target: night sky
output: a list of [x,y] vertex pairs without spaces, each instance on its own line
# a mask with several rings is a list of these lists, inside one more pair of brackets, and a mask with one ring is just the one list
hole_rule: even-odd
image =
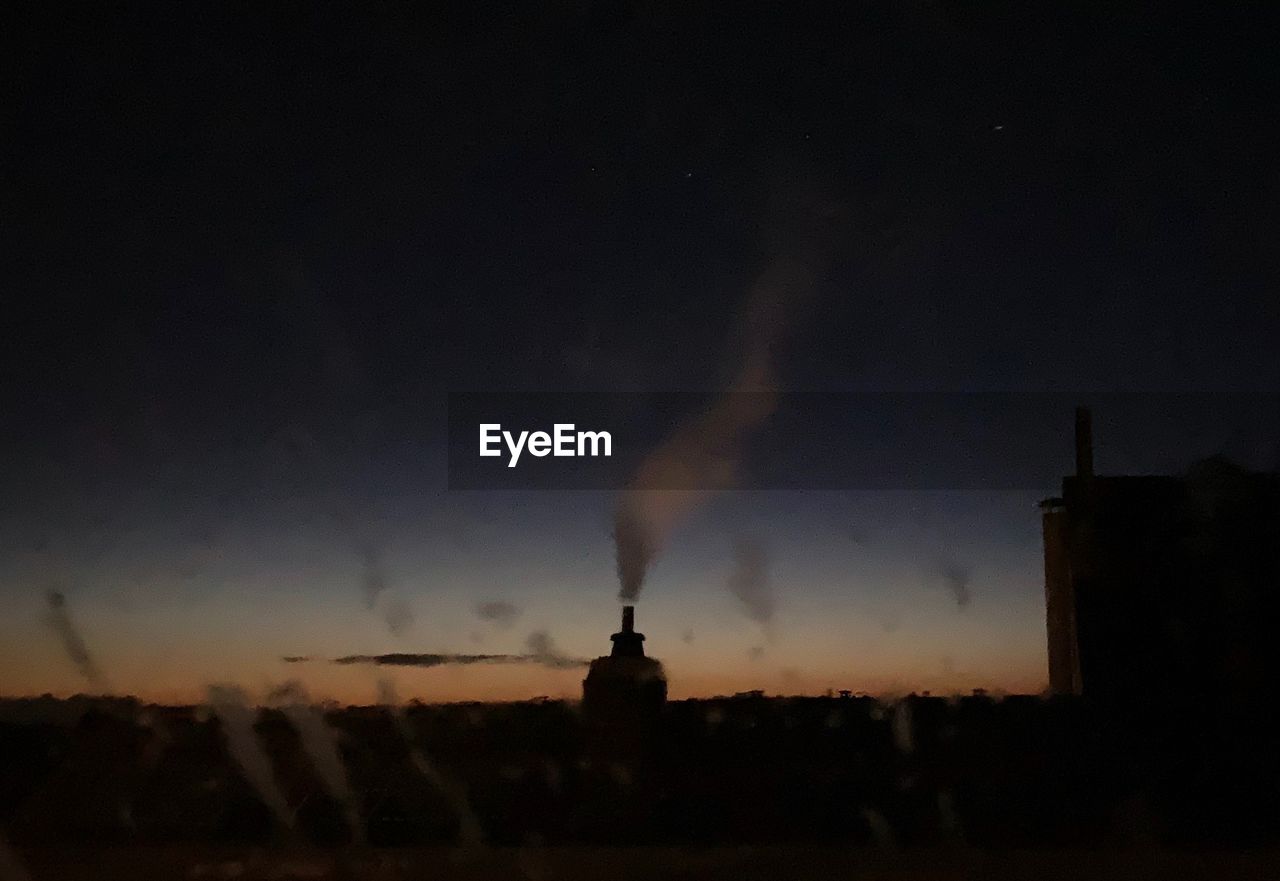
[[[582,670],[534,663],[395,669],[329,664],[330,657],[390,652],[602,655],[618,619],[612,491],[449,490],[445,400],[453,392],[719,392],[731,387],[761,339],[776,391],[830,395],[849,392],[1273,392],[1280,388],[1275,64],[1269,31],[1250,10],[1167,15],[1155,6],[1051,11],[1026,3],[611,4],[580,2],[512,6],[191,4],[89,11],[26,3],[3,14],[4,345],[0,347],[0,694],[98,690],[75,662],[48,598],[53,591],[109,690],[160,700],[197,700],[210,683],[237,682],[254,692],[299,677],[314,695],[371,703],[388,676],[401,696],[437,700],[577,696]],[[1058,486],[865,489],[830,478],[832,459],[800,456],[790,480],[712,494],[680,523],[650,570],[636,614],[678,697],[739,691],[1041,689],[1047,681],[1038,501]],[[804,425],[765,420],[750,433],[767,450],[800,449]],[[910,450],[937,442],[938,426],[917,423],[880,440]],[[1071,410],[1064,410],[1048,474],[1071,471]],[[1126,436],[1123,468],[1167,468],[1142,457],[1143,431]],[[785,279],[778,309],[755,309],[779,266]],[[1105,411],[1097,418],[1100,472],[1113,469]],[[1280,448],[1250,442],[1259,462],[1276,466]]]

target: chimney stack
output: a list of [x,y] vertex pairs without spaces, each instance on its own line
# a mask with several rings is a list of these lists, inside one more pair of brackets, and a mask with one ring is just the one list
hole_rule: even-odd
[[611,654],[593,659],[583,685],[583,707],[589,739],[588,752],[600,761],[599,768],[612,767],[609,763],[624,762],[629,766],[646,753],[654,740],[667,692],[667,683],[661,662],[644,654],[645,635],[635,631],[634,606],[625,604],[622,608],[622,628],[610,637],[613,644]]
[[1080,478],[1091,478],[1093,474],[1093,456],[1091,411],[1086,407],[1077,407],[1075,417],[1076,476]]
[[622,626],[619,632],[614,634],[610,637],[613,643],[612,657],[644,657],[643,643],[645,639],[644,635],[636,632],[634,626],[634,606],[627,605],[622,608]]

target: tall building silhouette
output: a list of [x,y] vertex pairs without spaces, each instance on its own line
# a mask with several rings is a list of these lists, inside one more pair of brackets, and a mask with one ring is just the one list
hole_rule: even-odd
[[1055,693],[1084,695],[1105,704],[1133,703],[1169,706],[1193,700],[1234,700],[1270,687],[1280,669],[1275,628],[1280,605],[1280,484],[1276,475],[1250,472],[1221,459],[1204,460],[1178,476],[1098,476],[1094,474],[1091,414],[1081,407],[1076,414],[1076,475],[1064,478],[1062,496],[1042,501],[1046,608],[1050,686]]
[[634,629],[634,606],[627,605],[622,608],[622,625],[620,631],[611,635],[613,646],[610,655],[596,658],[591,664],[583,686],[583,709],[590,717],[615,719],[626,722],[639,713],[660,709],[666,699],[667,683],[661,663],[645,655],[643,644],[646,637]]

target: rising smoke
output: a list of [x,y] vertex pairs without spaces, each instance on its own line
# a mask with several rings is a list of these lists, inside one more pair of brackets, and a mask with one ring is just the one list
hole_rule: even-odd
[[[359,403],[369,391],[368,373],[351,345],[340,311],[310,284],[301,270],[295,267],[289,270],[281,305],[291,313],[297,333],[317,360],[315,373],[324,383],[331,397],[330,401],[350,429],[360,426],[364,415],[358,411]],[[344,496],[330,502],[330,514],[338,529],[347,536],[360,562],[360,587],[367,610],[374,611],[381,606],[381,617],[391,635],[401,637],[413,626],[415,617],[408,603],[398,598],[384,599],[392,580],[388,576],[381,544],[366,532],[367,513],[360,511],[350,498]],[[302,435],[308,442],[299,450],[298,461],[305,484],[325,483],[336,484],[360,450],[352,433],[329,436],[325,445],[318,443],[311,432],[302,428]]]
[[819,276],[821,260],[813,249],[804,249],[775,260],[757,280],[747,300],[739,328],[745,351],[730,386],[712,405],[684,424],[645,458],[617,502],[613,528],[620,585],[619,598],[625,601],[637,600],[648,571],[675,527],[714,493],[736,485],[745,437],[770,417],[776,408],[779,389],[773,363],[774,348],[780,343],[797,304],[809,297]]
[[387,604],[384,610],[383,617],[389,632],[394,636],[402,636],[414,625],[415,617],[411,607],[402,599],[396,598]]
[[361,584],[366,606],[370,610],[374,609],[381,594],[386,590],[388,581],[383,568],[378,548],[372,542],[366,542],[358,549],[362,567]]
[[530,634],[526,642],[530,659],[539,664],[554,669],[565,669],[579,667],[589,663],[586,659],[574,658],[563,654],[555,644],[551,636],[543,629]]
[[970,582],[971,578],[971,569],[967,566],[952,560],[943,560],[938,565],[938,574],[952,595],[958,608],[963,609],[967,607],[971,600]]
[[96,693],[104,693],[109,690],[106,681],[91,655],[85,642],[72,621],[65,596],[60,592],[51,590],[46,595],[48,610],[47,621],[58,636],[68,657],[75,665],[88,684]]
[[377,701],[379,705],[395,708],[399,706],[400,702],[398,691],[395,680],[388,676],[381,676],[377,681]]
[[734,544],[734,568],[728,580],[728,588],[740,602],[745,614],[767,630],[773,620],[776,609],[776,599],[769,580],[768,565],[768,555],[761,541],[751,538],[738,538]]

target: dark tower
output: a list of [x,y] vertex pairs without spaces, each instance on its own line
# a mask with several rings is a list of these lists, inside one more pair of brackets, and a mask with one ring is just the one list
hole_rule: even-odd
[[1086,479],[1093,476],[1093,452],[1091,411],[1085,407],[1076,407],[1075,419],[1076,477]]
[[1130,714],[1136,707],[1173,707],[1187,701],[1222,702],[1230,694],[1238,704],[1270,687],[1280,663],[1273,622],[1280,616],[1280,481],[1275,474],[1251,472],[1223,460],[1206,460],[1177,475],[1112,476],[1095,473],[1090,412],[1076,409],[1076,473],[1063,479],[1062,495],[1042,502],[1049,676],[1053,692],[1080,695]]
[[[1082,687],[1076,623],[1076,602],[1072,563],[1073,551],[1077,552],[1076,575],[1081,567],[1078,557],[1079,543],[1073,541],[1071,513],[1063,496],[1041,501],[1050,691],[1059,694],[1081,694]],[[1075,453],[1076,473],[1072,485],[1076,487],[1078,498],[1084,499],[1093,481],[1093,452],[1091,411],[1085,407],[1077,407],[1075,413]]]
[[622,615],[622,627],[620,632],[611,635],[613,646],[611,657],[644,657],[643,642],[645,638],[643,634],[636,633],[634,629],[634,606],[623,606]]
[[634,606],[623,606],[621,631],[610,635],[613,644],[610,656],[597,657],[592,663],[583,685],[583,708],[588,717],[609,724],[639,724],[642,717],[656,713],[666,700],[667,684],[661,663],[645,655],[643,644],[645,636],[634,629]]
[[633,606],[624,606],[620,631],[611,635],[612,653],[593,660],[583,684],[583,713],[586,766],[589,770],[589,786],[598,787],[609,796],[599,800],[584,822],[584,833],[600,840],[629,844],[643,839],[646,829],[652,829],[653,818],[660,810],[657,765],[663,752],[662,722],[667,686],[662,664],[644,653],[644,635],[635,631]]

